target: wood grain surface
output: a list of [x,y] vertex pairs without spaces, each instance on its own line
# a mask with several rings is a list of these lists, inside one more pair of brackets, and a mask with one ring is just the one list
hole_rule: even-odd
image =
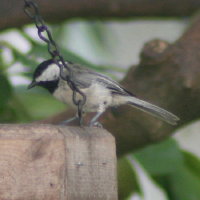
[[84,128],[48,125],[0,125],[0,200],[83,200],[117,200],[117,194],[116,165],[115,140],[106,130],[97,128]]

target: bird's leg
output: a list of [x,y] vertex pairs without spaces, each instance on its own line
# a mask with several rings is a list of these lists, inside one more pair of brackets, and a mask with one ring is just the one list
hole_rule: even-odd
[[102,115],[104,111],[102,112],[97,112],[97,113],[91,120],[89,124],[90,127],[97,126],[97,127],[101,127],[101,128],[104,126],[100,125],[102,124],[97,121],[101,115]]
[[83,124],[83,105],[84,105],[80,99],[78,102],[78,113],[79,125],[82,126]]
[[71,122],[76,120],[77,118],[78,120],[78,115],[76,114],[75,116],[67,120],[62,121],[61,124],[61,125],[65,125],[70,123]]

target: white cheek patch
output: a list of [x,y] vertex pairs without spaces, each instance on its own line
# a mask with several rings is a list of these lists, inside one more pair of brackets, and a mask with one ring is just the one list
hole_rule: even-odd
[[37,82],[44,81],[50,81],[55,80],[59,78],[60,69],[59,68],[56,64],[53,64],[51,65],[38,77],[36,79]]

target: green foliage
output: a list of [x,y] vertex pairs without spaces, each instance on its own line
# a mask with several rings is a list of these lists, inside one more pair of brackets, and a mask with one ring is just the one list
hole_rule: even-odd
[[185,200],[199,200],[200,198],[200,160],[194,155],[188,152],[184,151],[183,150],[184,161],[184,165],[183,165],[177,170],[170,174],[168,178],[168,183],[170,186],[169,191],[171,196],[174,200],[178,199]]
[[14,90],[12,87],[12,86],[4,74],[0,73],[0,122],[5,122],[22,121],[26,119],[30,119],[29,115],[28,114],[24,108],[24,105],[19,101],[15,95]]
[[7,120],[9,120],[10,116],[12,113],[12,109],[8,108],[11,106],[9,106],[10,102],[11,99],[13,94],[12,87],[9,82],[6,76],[2,72],[1,70],[0,75],[0,112],[2,116],[0,119],[0,121],[2,121],[2,117],[6,119]]
[[19,99],[26,109],[29,114],[30,112],[31,119],[34,120],[43,119],[53,115],[54,114],[58,112],[60,112],[66,108],[66,106],[55,99],[50,96],[52,95],[45,93],[47,92],[42,89],[41,88],[41,93],[39,89],[38,88],[37,92],[25,91],[27,92],[20,92],[20,95],[17,95]]
[[152,145],[145,148],[133,154],[134,158],[136,158],[144,168],[149,175],[161,186],[161,188],[165,189],[167,193],[170,200],[200,200],[200,161],[197,157],[190,153],[182,150],[173,139],[169,139],[165,141],[158,144]]
[[138,191],[139,188],[136,179],[136,175],[130,162],[124,157],[118,160],[118,187],[119,199],[125,199],[131,195],[134,191]]
[[2,73],[0,71],[0,111],[7,105],[12,95],[13,91],[12,92],[12,87],[6,76]]
[[156,176],[162,176],[170,173],[175,171],[183,165],[183,156],[176,142],[172,139],[169,139],[161,143],[149,146],[135,153],[134,155],[138,160],[146,169],[151,175]]
[[185,151],[183,151],[184,158],[185,164],[187,167],[188,168],[197,176],[195,177],[199,177],[200,179],[200,159],[193,154]]
[[171,174],[170,175],[168,178],[169,190],[171,198],[171,199],[176,200],[199,200],[200,196],[200,177],[198,177],[188,168],[184,166],[183,167]]

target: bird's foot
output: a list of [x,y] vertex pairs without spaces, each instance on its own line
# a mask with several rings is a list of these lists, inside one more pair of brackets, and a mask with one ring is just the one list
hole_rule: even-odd
[[92,127],[94,127],[103,128],[102,124],[100,122],[96,121],[97,122],[91,122],[89,126]]
[[65,120],[61,122],[60,121],[60,125],[67,125],[71,122],[77,119],[77,116],[74,117],[67,120]]

